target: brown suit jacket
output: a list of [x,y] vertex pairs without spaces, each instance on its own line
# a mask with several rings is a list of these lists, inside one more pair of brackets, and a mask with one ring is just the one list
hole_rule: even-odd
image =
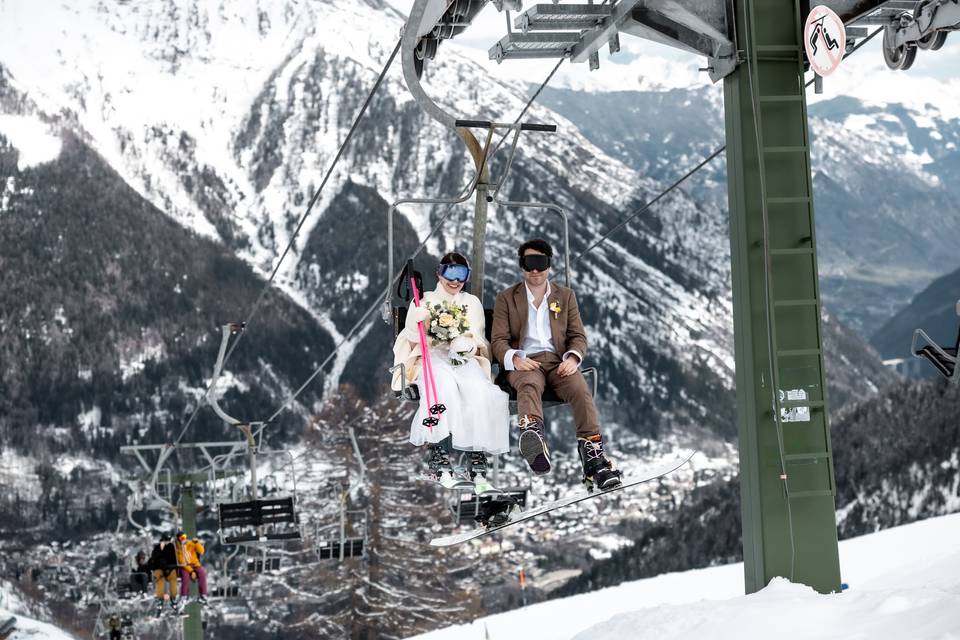
[[[496,299],[491,330],[491,348],[495,359],[503,366],[503,358],[509,349],[519,349],[526,330],[528,315],[528,304],[525,284],[521,282],[500,292]],[[547,299],[548,305],[559,304],[560,312],[548,311],[553,342],[558,355],[574,350],[585,357],[587,348],[587,340],[574,290],[550,282],[551,292]]]

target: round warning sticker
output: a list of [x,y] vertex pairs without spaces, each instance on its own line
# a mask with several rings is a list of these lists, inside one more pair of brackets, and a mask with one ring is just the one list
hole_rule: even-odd
[[841,19],[832,9],[822,5],[818,5],[812,9],[805,22],[804,35],[805,50],[812,70],[821,76],[828,76],[838,68],[843,58],[846,46],[845,28]]

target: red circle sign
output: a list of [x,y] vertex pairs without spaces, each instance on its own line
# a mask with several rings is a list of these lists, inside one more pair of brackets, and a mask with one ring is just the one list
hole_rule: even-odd
[[845,28],[841,19],[832,9],[822,5],[818,5],[812,9],[805,22],[804,33],[804,43],[807,56],[811,69],[821,76],[828,76],[836,70],[842,61],[846,46]]

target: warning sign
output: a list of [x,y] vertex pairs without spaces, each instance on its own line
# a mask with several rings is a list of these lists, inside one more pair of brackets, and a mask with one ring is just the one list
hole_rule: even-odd
[[838,68],[843,58],[846,46],[845,28],[841,19],[832,9],[822,5],[818,5],[812,9],[805,22],[804,35],[805,50],[812,70],[821,76],[828,76]]

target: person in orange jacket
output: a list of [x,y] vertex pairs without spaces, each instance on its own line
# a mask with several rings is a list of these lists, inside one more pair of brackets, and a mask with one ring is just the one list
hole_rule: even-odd
[[189,596],[190,580],[197,581],[199,592],[198,602],[202,605],[207,605],[207,582],[205,570],[201,563],[201,557],[205,552],[205,548],[201,541],[196,537],[189,541],[187,534],[181,531],[177,535],[176,553],[181,575],[181,597]]

